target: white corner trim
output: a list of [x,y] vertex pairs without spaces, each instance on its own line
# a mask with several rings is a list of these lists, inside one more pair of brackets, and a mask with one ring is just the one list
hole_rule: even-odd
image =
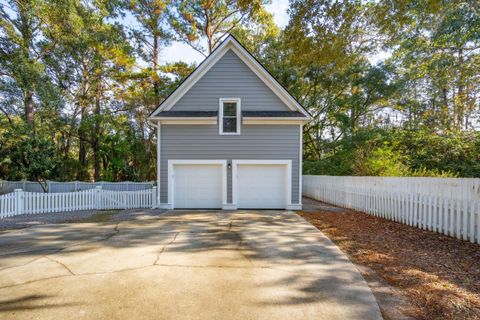
[[[239,98],[220,98],[219,101],[219,135],[240,135],[241,131],[241,99]],[[223,120],[224,110],[223,106],[225,102],[234,102],[237,104],[236,113],[236,125],[237,131],[235,132],[223,132]]]
[[300,112],[310,119],[310,115],[305,110],[278,82],[264,67],[259,64],[256,60],[234,37],[228,36],[197,68],[151,115],[152,118],[161,111],[169,111],[178,101],[197,81],[201,79],[210,68],[217,63],[220,58],[230,49],[269,87],[287,106],[291,110]]
[[291,186],[292,178],[292,160],[232,160],[232,203],[236,205],[238,204],[237,200],[238,169],[238,165],[247,164],[270,165],[285,165],[286,175],[286,179],[285,183],[286,187],[286,194],[287,208],[291,204],[291,200],[292,184]]
[[160,122],[157,122],[157,196],[156,194],[157,202],[155,203],[160,204],[161,202],[161,126]]
[[302,210],[302,204],[289,204],[286,209],[289,210],[296,210],[294,211]]
[[227,160],[168,160],[168,203],[172,205],[172,209],[175,208],[174,197],[174,165],[200,165],[204,164],[217,165],[222,165],[222,202],[224,205],[227,201]]
[[[299,184],[298,188],[299,192],[299,197],[298,202],[301,207],[302,204],[302,186],[303,180],[302,182],[303,166],[303,124],[301,124],[299,130],[300,131],[299,136],[300,136],[299,141],[300,139],[299,146]],[[301,210],[301,208],[300,209],[297,210]]]

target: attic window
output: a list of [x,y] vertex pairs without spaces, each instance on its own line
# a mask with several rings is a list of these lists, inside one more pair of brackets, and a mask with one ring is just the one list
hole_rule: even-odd
[[226,135],[236,135],[240,134],[240,118],[241,100],[238,98],[221,98],[219,104],[219,134]]

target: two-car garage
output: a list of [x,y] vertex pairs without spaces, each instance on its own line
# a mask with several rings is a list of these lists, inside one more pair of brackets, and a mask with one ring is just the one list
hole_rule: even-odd
[[[233,160],[229,162],[225,160],[170,160],[168,168],[169,191],[168,198],[173,208],[208,209],[226,208],[235,209],[286,209],[290,203],[291,195],[291,160]],[[231,190],[231,195],[227,195],[227,190]]]

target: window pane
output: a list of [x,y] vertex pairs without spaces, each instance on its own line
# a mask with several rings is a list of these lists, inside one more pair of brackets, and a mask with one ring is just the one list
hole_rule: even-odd
[[223,118],[223,132],[229,133],[238,131],[237,130],[237,119],[235,118]]
[[236,116],[236,103],[234,102],[224,102],[223,107],[223,115],[226,116]]

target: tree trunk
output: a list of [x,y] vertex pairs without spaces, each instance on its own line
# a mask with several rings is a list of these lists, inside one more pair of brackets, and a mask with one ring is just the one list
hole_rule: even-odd
[[456,117],[457,125],[460,130],[463,128],[464,120],[464,116],[466,108],[466,102],[464,88],[465,90],[463,66],[464,62],[463,53],[463,48],[459,48],[459,64],[458,87],[458,98],[454,101],[457,106],[456,109],[457,112]]
[[[448,130],[449,128],[450,130],[451,126],[450,119],[448,119],[450,114],[449,112],[448,99],[448,92],[447,88],[443,87],[442,87],[441,91],[442,103],[443,107],[442,108],[442,116],[444,124]],[[452,122],[454,129],[455,127],[455,121]]]
[[160,102],[160,86],[158,72],[158,67],[159,45],[159,38],[154,31],[153,38],[153,70],[154,74],[153,84],[155,99],[155,103],[157,107]]
[[86,133],[84,126],[85,126],[85,121],[88,115],[88,99],[89,83],[88,68],[86,64],[87,63],[83,63],[82,70],[83,79],[82,80],[82,90],[81,94],[79,98],[80,114],[80,123],[78,131],[79,139],[79,145],[78,160],[80,164],[80,168],[77,173],[77,180],[81,181],[87,179],[87,165],[86,152],[87,154],[86,143],[84,137]]
[[86,145],[85,141],[82,136],[86,134],[85,133],[83,126],[87,116],[87,109],[85,105],[82,105],[81,110],[81,116],[79,132],[79,147],[78,160],[80,164],[80,169],[77,173],[77,180],[83,181],[86,177],[87,162],[86,159]]
[[27,124],[33,128],[34,128],[34,111],[35,113],[34,106],[33,95],[33,91],[29,90],[26,90],[24,100],[25,117]]
[[210,16],[208,10],[206,9],[204,9],[205,21],[205,34],[207,38],[208,48],[208,53],[211,54],[214,48],[213,47],[213,34]]
[[[19,14],[20,22],[19,29],[21,33],[22,43],[21,49],[28,65],[32,66],[33,64],[32,58],[30,52],[33,45],[32,13],[29,9],[30,5],[21,1],[16,3],[19,11],[18,14]],[[33,102],[34,86],[31,80],[26,82],[23,89],[24,93],[24,105],[25,119],[27,124],[33,128],[34,126],[34,100]]]
[[100,178],[100,166],[101,162],[100,151],[100,114],[101,108],[100,110],[101,90],[99,84],[96,89],[95,96],[95,111],[94,109],[95,117],[95,124],[93,144],[92,149],[93,147],[94,163],[94,180],[99,182]]

